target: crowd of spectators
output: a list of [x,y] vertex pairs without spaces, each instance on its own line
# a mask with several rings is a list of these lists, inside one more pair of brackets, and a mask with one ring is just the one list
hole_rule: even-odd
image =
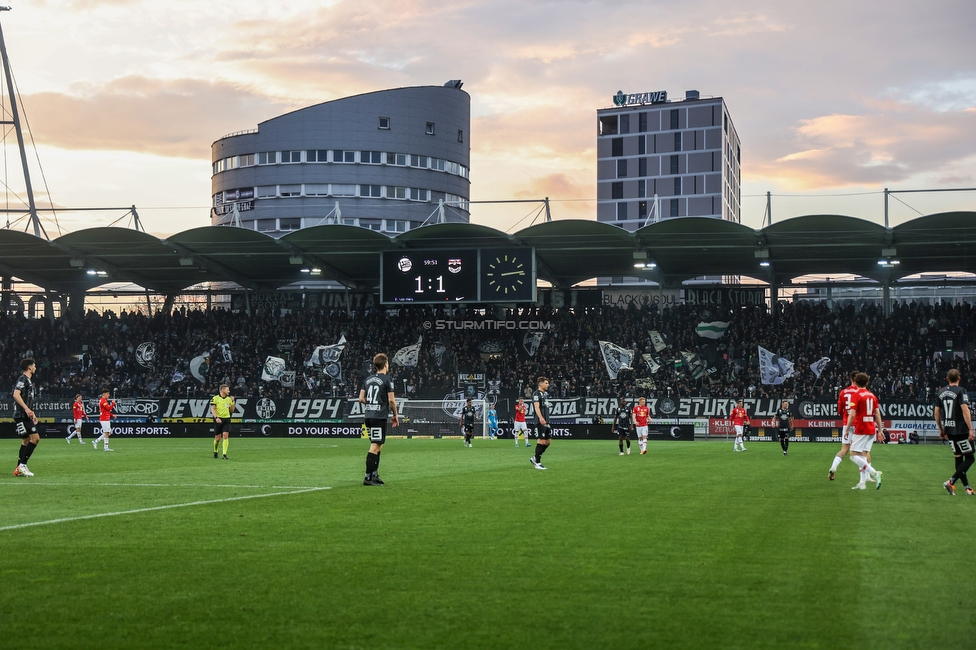
[[[481,373],[501,390],[528,392],[539,374],[552,378],[550,391],[556,398],[591,395],[833,398],[854,368],[872,375],[871,387],[882,400],[929,400],[950,367],[958,367],[967,381],[970,361],[946,352],[947,339],[961,353],[976,325],[971,305],[896,303],[888,317],[878,306],[838,306],[831,309],[823,302],[799,301],[781,304],[774,314],[764,307],[708,308],[687,306],[599,307],[555,310],[531,308],[488,313],[461,309],[448,311],[429,308],[294,311],[282,314],[177,309],[169,314],[90,312],[78,321],[0,316],[0,361],[12,386],[20,358],[33,357],[38,361],[37,381],[43,398],[69,398],[78,393],[91,398],[106,386],[119,397],[204,397],[214,394],[221,383],[229,383],[235,396],[295,397],[355,394],[377,351],[393,356],[397,350],[423,339],[417,367],[393,367],[398,394],[430,398],[457,389],[457,373]],[[760,383],[759,345],[795,363],[794,376],[778,387]],[[534,347],[523,329],[457,329],[441,327],[447,321],[479,322],[488,319],[549,324]],[[321,367],[305,365],[316,346],[335,344],[343,335],[347,343],[341,357],[342,379],[328,377]],[[610,380],[598,342],[607,341],[636,352],[633,368]],[[294,388],[260,378],[267,356],[284,357],[287,369],[297,371]],[[699,338],[695,327],[701,322],[726,321],[731,325],[720,339]],[[694,379],[687,363],[676,365],[683,351],[697,354],[706,373]],[[141,343],[155,346],[155,358],[141,363],[136,353]],[[824,356],[832,359],[820,378],[812,373],[809,366]],[[669,347],[656,352],[649,332],[661,332]],[[189,370],[192,358],[209,356],[197,373],[202,381]],[[641,357],[650,353],[661,366],[654,374]]]

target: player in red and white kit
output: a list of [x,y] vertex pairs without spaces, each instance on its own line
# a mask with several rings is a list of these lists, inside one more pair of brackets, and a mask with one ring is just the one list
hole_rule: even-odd
[[733,424],[735,435],[734,451],[746,451],[743,440],[744,426],[748,416],[746,409],[744,407],[744,403],[740,400],[732,411],[730,415]]
[[633,407],[633,413],[638,442],[640,450],[640,454],[646,454],[648,433],[649,415],[649,409],[646,404],[646,398],[640,397],[637,405]]
[[102,432],[98,439],[93,441],[93,447],[97,450],[99,441],[104,441],[104,451],[115,451],[109,447],[109,438],[111,434],[111,419],[116,416],[112,415],[116,404],[115,400],[109,401],[110,392],[106,387],[102,392],[99,402],[99,411],[100,409],[99,420]]
[[515,440],[515,446],[518,447],[519,432],[522,432],[526,448],[531,446],[529,439],[528,429],[526,421],[527,408],[522,397],[519,397],[515,409],[515,414],[513,428],[513,433]]
[[843,459],[849,452],[853,434],[853,431],[848,428],[847,424],[848,414],[858,389],[854,380],[859,371],[851,371],[850,376],[851,382],[849,386],[841,390],[838,396],[838,413],[842,421],[842,445],[841,449],[834,458],[828,476],[829,480],[833,481],[837,470]]
[[855,377],[855,384],[858,390],[852,400],[852,405],[848,412],[847,426],[853,429],[853,437],[850,448],[851,460],[858,465],[860,472],[860,481],[851,489],[864,490],[866,481],[869,476],[876,481],[876,489],[880,489],[881,485],[882,472],[876,471],[870,463],[867,457],[875,440],[882,432],[883,426],[877,397],[866,388],[870,377],[864,373],[858,373]]
[[73,414],[74,428],[65,439],[69,445],[71,440],[76,434],[81,444],[85,444],[82,435],[82,421],[89,418],[85,412],[82,400],[82,395],[78,393],[75,397],[72,407]]

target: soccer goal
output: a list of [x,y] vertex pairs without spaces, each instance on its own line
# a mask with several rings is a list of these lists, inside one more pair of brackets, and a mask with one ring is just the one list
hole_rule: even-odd
[[[393,435],[402,434],[414,437],[459,437],[463,435],[460,423],[461,412],[466,403],[465,399],[451,399],[438,400],[406,400],[401,403],[400,412],[401,426],[406,428],[400,432],[393,431]],[[483,438],[488,438],[488,430],[486,414],[489,407],[484,399],[471,400],[476,412],[474,432],[476,436],[480,432]]]

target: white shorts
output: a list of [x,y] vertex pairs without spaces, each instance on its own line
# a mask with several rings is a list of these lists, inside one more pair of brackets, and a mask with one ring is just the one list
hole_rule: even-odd
[[82,429],[82,425],[83,421],[84,420],[78,419],[74,421],[75,430],[79,432],[80,433]]
[[101,428],[103,433],[111,433],[111,421],[100,421]]
[[735,434],[737,437],[741,437],[743,435],[744,425],[734,425]]
[[871,451],[872,446],[875,440],[875,434],[865,435],[859,435],[855,434],[853,437],[853,441],[849,450],[856,452],[863,452],[867,453]]
[[646,438],[648,435],[648,426],[636,426],[636,433],[639,438]]
[[842,430],[842,445],[851,445],[853,436],[853,428],[844,426]]
[[528,431],[528,427],[526,422],[522,421],[514,421],[513,432],[524,431]]

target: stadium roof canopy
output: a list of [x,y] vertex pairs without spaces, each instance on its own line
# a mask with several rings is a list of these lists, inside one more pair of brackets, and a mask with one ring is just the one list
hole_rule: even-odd
[[[976,212],[951,212],[923,216],[889,229],[863,219],[837,215],[809,215],[789,219],[758,230],[727,221],[697,217],[667,219],[630,232],[610,224],[584,220],[549,221],[509,234],[478,224],[451,223],[424,226],[393,237],[359,227],[334,224],[306,228],[276,238],[250,230],[224,226],[199,227],[162,239],[131,229],[112,227],[86,229],[47,241],[22,232],[0,229],[0,274],[63,293],[85,291],[110,282],[129,282],[159,293],[174,294],[202,282],[233,282],[247,289],[271,290],[312,279],[302,269],[322,269],[316,279],[335,280],[351,288],[372,289],[379,283],[380,251],[425,248],[454,249],[519,245],[535,247],[539,277],[563,288],[597,276],[644,276],[671,286],[697,276],[742,275],[783,286],[796,277],[811,274],[855,274],[886,283],[921,272],[976,272]],[[638,270],[633,265],[646,262],[657,267]]]

